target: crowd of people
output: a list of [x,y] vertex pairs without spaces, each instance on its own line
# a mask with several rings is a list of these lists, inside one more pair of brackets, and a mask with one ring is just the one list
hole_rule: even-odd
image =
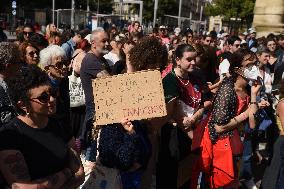
[[[76,32],[69,30],[59,32],[54,24],[47,25],[45,33],[40,33],[31,25],[27,25],[17,30],[17,40],[12,42],[0,41],[0,188],[46,188],[55,189],[59,188],[144,189],[186,188],[197,189],[235,189],[245,187],[249,189],[280,189],[284,187],[284,34],[276,35],[272,33],[264,37],[256,38],[256,32],[252,27],[246,32],[235,35],[213,31],[200,35],[188,28],[184,30],[177,28],[171,31],[165,26],[154,28],[152,32],[147,34],[143,32],[139,22],[134,22],[127,29],[120,31],[113,25],[107,32],[102,28],[98,28],[93,31],[86,29]],[[96,114],[92,83],[94,79],[115,75],[153,69],[160,70],[167,112],[167,116],[142,120],[131,120],[126,117],[121,117],[121,122],[107,125],[96,125],[94,121]]]

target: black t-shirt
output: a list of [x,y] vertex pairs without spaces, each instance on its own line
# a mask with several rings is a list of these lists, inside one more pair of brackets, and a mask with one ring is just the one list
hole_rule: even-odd
[[121,74],[125,71],[126,67],[126,62],[124,60],[120,60],[118,61],[114,64],[114,65],[112,69],[112,75],[116,75]]
[[18,118],[14,118],[11,122],[3,126],[0,130],[0,151],[5,150],[16,150],[20,151],[23,155],[27,165],[31,179],[33,180],[43,178],[50,175],[62,170],[66,165],[67,162],[68,142],[71,138],[70,134],[66,134],[64,130],[54,119],[50,119],[47,126],[41,129],[31,127],[27,125]]
[[96,78],[98,73],[104,70],[107,70],[107,65],[108,65],[104,58],[100,59],[92,53],[87,53],[83,60],[82,61],[80,72],[80,76],[82,84],[83,89],[85,94],[86,114],[86,119],[88,120],[93,119],[93,116],[95,108],[94,104],[93,95],[92,79]]

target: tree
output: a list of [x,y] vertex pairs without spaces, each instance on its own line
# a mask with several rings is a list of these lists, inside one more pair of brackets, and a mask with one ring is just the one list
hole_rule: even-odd
[[230,18],[237,18],[241,19],[242,23],[244,21],[248,24],[252,22],[255,0],[214,0],[210,3],[206,4],[205,10],[205,14],[208,16],[216,16],[218,15],[223,16],[223,19],[230,22]]
[[[178,11],[178,5],[177,0],[159,0],[159,3],[157,13],[157,17],[161,17],[166,14],[173,15],[177,15]],[[154,4],[155,0],[143,0],[143,20],[144,18],[146,22],[151,21],[153,21],[154,13]],[[138,12],[139,8],[139,5],[135,5],[131,8],[136,12]]]

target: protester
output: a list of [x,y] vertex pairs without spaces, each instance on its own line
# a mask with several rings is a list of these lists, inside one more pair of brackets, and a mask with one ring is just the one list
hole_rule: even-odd
[[276,112],[277,120],[277,124],[279,131],[279,136],[274,144],[273,157],[270,164],[266,169],[263,177],[262,186],[263,189],[274,188],[279,188],[283,187],[283,169],[284,165],[283,158],[283,147],[284,141],[283,143],[284,135],[284,131],[283,127],[284,123],[283,116],[283,109],[284,111],[283,105],[284,93],[283,88],[284,84],[284,80],[282,80],[282,86],[280,89],[280,97]]
[[108,41],[108,37],[106,32],[102,29],[97,29],[92,32],[91,37],[91,50],[87,53],[82,62],[80,72],[80,76],[85,96],[86,113],[85,120],[82,130],[82,134],[80,138],[82,142],[87,148],[86,155],[86,159],[92,167],[92,162],[96,162],[96,147],[97,143],[91,139],[91,133],[93,126],[94,117],[95,111],[93,91],[92,83],[92,79],[109,76],[111,71],[106,61],[103,57],[107,52]]
[[23,33],[22,31],[25,42],[26,41],[28,41],[30,37],[34,34],[34,30],[32,25],[30,24],[26,24],[23,28]]
[[57,26],[56,28],[55,24],[51,23],[52,24],[48,24],[46,27],[46,29],[45,36],[48,41],[50,37],[51,37],[52,33],[57,32]]
[[[73,55],[71,63],[72,71],[72,72],[71,76],[68,76],[69,80],[69,86],[70,104],[71,108],[70,107],[70,112],[71,126],[73,134],[76,138],[77,140],[81,134],[82,129],[83,127],[85,116],[85,97],[83,92],[82,83],[80,77],[80,71],[83,59],[89,51],[91,46],[86,39],[84,39],[80,42],[78,50],[76,49]],[[70,94],[70,92],[74,92],[74,94]],[[80,101],[75,100],[77,99],[78,97]],[[72,96],[74,95],[78,95],[80,96]],[[78,92],[76,92],[77,89],[79,91]],[[72,86],[71,88],[70,86],[71,84]]]
[[72,136],[65,132],[56,120],[50,119],[49,116],[56,113],[56,95],[52,90],[48,75],[32,64],[31,66],[22,67],[13,78],[9,78],[7,82],[9,87],[9,95],[14,105],[19,113],[19,115],[1,128],[0,135],[1,144],[0,147],[0,169],[4,177],[6,187],[17,188],[36,188],[40,187],[53,188],[60,188],[64,187],[76,189],[83,181],[84,177],[84,172],[79,157],[68,144]]
[[113,37],[110,41],[111,50],[105,55],[104,56],[104,57],[107,61],[110,67],[113,67],[116,63],[117,62],[121,59],[121,54],[120,56],[122,45],[121,41],[125,38],[127,37],[122,34],[118,34],[120,35],[113,36]]
[[39,62],[39,49],[38,51],[37,47],[33,46],[32,44],[27,42],[23,42],[20,46],[20,48],[22,56],[21,59],[22,57],[22,62],[26,64],[32,64],[37,65]]
[[19,54],[20,54],[20,50],[19,49],[15,44],[6,42],[1,42],[0,45],[0,112],[1,116],[0,123],[0,129],[3,125],[3,124],[7,123],[13,118],[17,115],[16,111],[11,101],[7,91],[8,87],[5,81],[5,79],[15,77],[15,73],[20,66],[21,60]]

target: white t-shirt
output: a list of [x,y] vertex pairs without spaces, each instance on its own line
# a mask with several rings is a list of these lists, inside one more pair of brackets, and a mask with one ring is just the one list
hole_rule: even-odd
[[103,56],[107,61],[109,65],[109,66],[113,66],[116,62],[120,60],[119,56],[116,54],[112,52],[109,52],[109,53]]

